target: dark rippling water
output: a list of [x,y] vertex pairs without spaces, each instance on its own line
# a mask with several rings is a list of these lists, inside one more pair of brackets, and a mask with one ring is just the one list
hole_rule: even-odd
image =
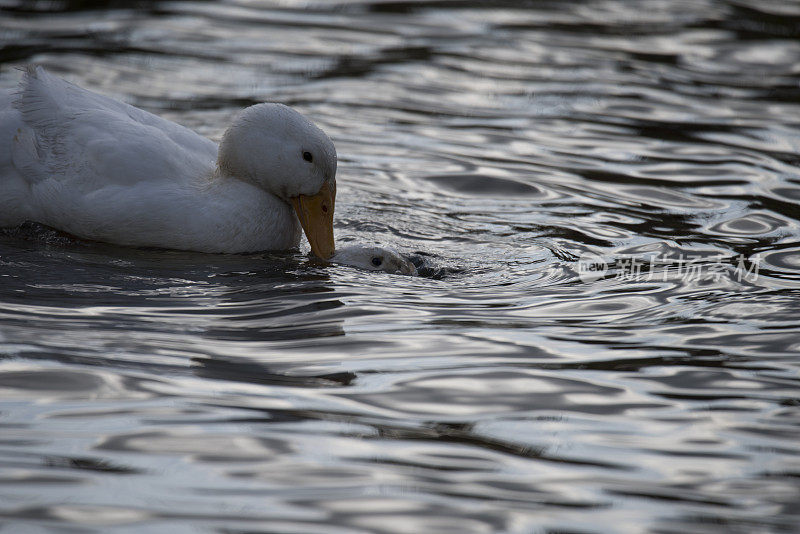
[[0,234],[0,532],[191,533],[707,533],[800,532],[800,2],[785,0],[563,1],[330,1],[126,2],[0,1],[0,88],[14,87],[20,75],[13,67],[33,61],[79,84],[160,114],[217,140],[238,108],[262,101],[283,101],[313,118],[334,140],[340,155],[336,230],[338,242],[375,242],[426,255],[428,277],[411,278],[314,263],[303,252],[230,256],[129,249],[82,242],[33,226]]

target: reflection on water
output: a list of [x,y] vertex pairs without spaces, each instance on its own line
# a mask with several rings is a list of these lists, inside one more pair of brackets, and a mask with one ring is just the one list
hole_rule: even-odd
[[[13,88],[20,75],[12,66],[34,61],[77,83],[143,107],[218,139],[239,107],[262,101],[284,101],[310,116],[333,137],[340,155],[336,232],[340,243],[381,243],[410,253],[423,276],[412,278],[319,264],[301,252],[229,256],[133,249],[81,242],[34,225],[0,234],[0,521],[9,531],[173,532],[792,532],[800,521],[800,380],[800,245],[800,71],[800,6],[795,2],[734,0],[501,3],[420,1],[264,2],[1,2],[0,88]],[[587,278],[579,259],[600,258],[605,267]]]

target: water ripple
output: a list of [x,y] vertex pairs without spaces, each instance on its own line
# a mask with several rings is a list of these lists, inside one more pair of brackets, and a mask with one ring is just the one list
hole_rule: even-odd
[[[421,0],[338,2],[300,1],[138,2],[135,9],[103,2],[65,1],[0,3],[0,88],[12,88],[20,76],[13,67],[33,61],[75,82],[165,116],[218,140],[238,108],[263,101],[282,101],[308,115],[334,138],[339,156],[336,238],[339,243],[375,242],[396,247],[414,259],[424,276],[412,278],[321,264],[300,251],[231,256],[134,249],[84,242],[32,223],[0,234],[0,522],[13,530],[342,532],[601,532],[609,524],[622,531],[674,532],[791,531],[798,522],[798,301],[800,282],[799,8],[781,0],[493,2]],[[602,274],[587,278],[579,263],[588,255],[606,263]]]

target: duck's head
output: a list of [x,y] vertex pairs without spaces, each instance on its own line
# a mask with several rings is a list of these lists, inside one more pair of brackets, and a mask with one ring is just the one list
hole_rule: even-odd
[[333,143],[323,131],[298,112],[282,104],[265,103],[249,107],[240,112],[222,138],[218,158],[218,165],[221,172],[256,185],[292,205],[308,239],[313,253],[323,259],[328,259],[335,251],[333,232],[333,217],[335,202],[337,157]]
[[330,258],[331,262],[337,263],[372,271],[382,271],[390,273],[414,276],[418,275],[417,269],[411,261],[407,259],[396,250],[390,247],[357,245],[349,245],[341,248]]

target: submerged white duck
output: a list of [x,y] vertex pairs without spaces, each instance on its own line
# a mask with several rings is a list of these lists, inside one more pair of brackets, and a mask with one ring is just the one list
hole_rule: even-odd
[[333,223],[336,185],[335,178],[337,159],[334,145],[327,135],[304,116],[283,104],[263,103],[241,110],[218,145],[184,127],[137,108],[73,85],[37,67],[28,67],[17,92],[0,93],[0,227],[15,227],[26,221],[37,222],[86,239],[133,246],[145,246],[206,252],[236,253],[296,248],[303,228],[314,254],[325,260],[334,254]]
[[381,271],[394,274],[400,274],[412,276],[418,276],[417,269],[413,263],[404,257],[396,250],[390,247],[359,245],[348,245],[337,249],[334,255],[330,257],[330,262],[354,267],[371,271]]

